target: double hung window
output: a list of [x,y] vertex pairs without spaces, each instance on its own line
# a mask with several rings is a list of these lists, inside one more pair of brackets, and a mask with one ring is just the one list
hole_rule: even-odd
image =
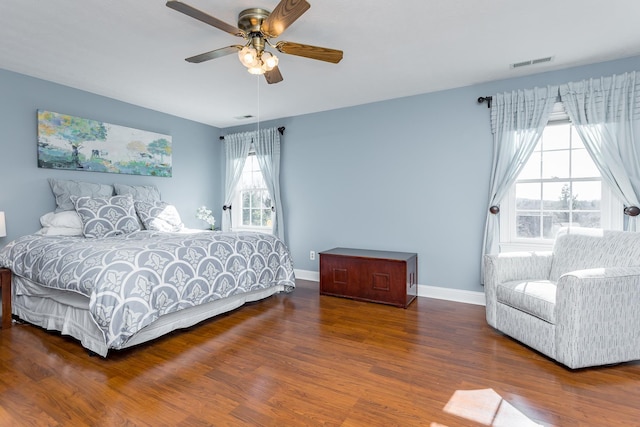
[[233,230],[243,230],[260,231],[270,233],[272,232],[272,222],[274,213],[272,210],[272,201],[267,188],[255,154],[252,150],[247,158],[243,169],[242,176],[238,184],[236,193],[233,203],[232,201]]
[[501,251],[550,248],[559,228],[567,226],[622,229],[622,219],[611,212],[622,212],[621,203],[613,197],[608,187],[602,180],[601,175],[563,109],[562,104],[558,103],[550,121],[546,127],[540,140],[501,206]]

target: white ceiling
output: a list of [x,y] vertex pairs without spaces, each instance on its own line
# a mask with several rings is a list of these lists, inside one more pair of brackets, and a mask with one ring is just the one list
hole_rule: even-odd
[[[164,0],[0,0],[0,67],[207,124],[222,127],[327,110],[619,58],[640,55],[640,0],[420,0],[384,1],[308,0],[312,7],[275,41],[284,40],[344,50],[344,58],[338,65],[279,53],[283,82],[268,86],[262,77],[250,76],[234,54],[199,64],[186,63],[183,58],[234,44],[242,44],[242,40],[166,7]],[[252,6],[273,10],[279,0],[183,0],[189,4],[235,26],[239,12]],[[512,70],[508,64],[553,55],[553,62]],[[235,117],[253,114],[253,119],[239,120]]]

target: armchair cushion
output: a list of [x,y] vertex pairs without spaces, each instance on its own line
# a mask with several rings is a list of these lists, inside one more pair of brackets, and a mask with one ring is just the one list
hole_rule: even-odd
[[552,324],[556,324],[555,313],[556,291],[556,283],[546,280],[532,280],[528,281],[516,281],[506,282],[498,284],[496,291],[497,301],[524,312],[537,317]]

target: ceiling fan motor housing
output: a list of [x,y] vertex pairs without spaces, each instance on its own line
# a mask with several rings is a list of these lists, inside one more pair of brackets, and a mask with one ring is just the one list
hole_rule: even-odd
[[270,15],[270,11],[264,9],[258,8],[251,8],[241,11],[238,17],[238,27],[242,30],[247,34],[254,33],[261,33],[261,26],[263,21]]
[[261,28],[262,22],[270,15],[270,11],[259,8],[251,8],[241,11],[238,17],[238,27],[244,31],[250,41],[251,46],[257,51],[259,55],[264,51],[265,45],[265,35],[262,33]]

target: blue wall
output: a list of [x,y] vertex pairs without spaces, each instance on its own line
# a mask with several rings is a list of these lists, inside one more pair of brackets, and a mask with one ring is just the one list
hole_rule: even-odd
[[[294,117],[262,123],[260,127],[287,126],[282,142],[282,161],[281,182],[288,241],[297,269],[318,271],[318,261],[309,260],[309,250],[321,251],[340,246],[413,252],[419,253],[419,284],[481,292],[480,260],[488,197],[492,150],[489,114],[486,104],[477,104],[477,97],[513,90],[640,70],[640,56],[628,59],[540,74],[320,113]],[[254,129],[255,125],[225,129],[223,133]]]
[[[186,226],[205,229],[207,224],[195,218],[195,210],[202,205],[213,207],[221,206],[222,175],[220,169],[222,148],[219,142],[220,130],[216,128],[42,80],[0,69],[0,211],[5,211],[8,237],[0,239],[0,246],[21,235],[37,231],[40,226],[39,219],[42,214],[55,210],[55,201],[46,178],[70,179],[100,183],[120,183],[132,185],[155,185],[160,189],[163,199],[176,205]],[[37,167],[37,109],[42,109],[165,134],[172,135],[172,161],[173,177],[163,178],[119,174],[41,169]]]
[[[640,56],[627,59],[516,78],[405,98],[261,123],[260,127],[283,126],[281,179],[287,239],[297,269],[318,271],[318,261],[309,261],[309,250],[320,251],[339,246],[417,252],[419,256],[419,284],[482,292],[479,282],[481,246],[485,221],[492,148],[488,108],[475,102],[478,97],[499,92],[640,70]],[[0,145],[3,160],[0,169],[0,210],[6,210],[9,238],[0,239],[0,245],[17,236],[37,230],[39,216],[56,206],[45,178],[49,176],[106,183],[153,184],[158,186],[166,200],[176,204],[187,226],[203,226],[192,215],[202,203],[214,208],[219,220],[222,201],[224,164],[219,135],[256,128],[255,124],[221,130],[66,87],[0,70]],[[45,109],[173,135],[173,178],[161,178],[38,169],[36,165],[36,109]]]

